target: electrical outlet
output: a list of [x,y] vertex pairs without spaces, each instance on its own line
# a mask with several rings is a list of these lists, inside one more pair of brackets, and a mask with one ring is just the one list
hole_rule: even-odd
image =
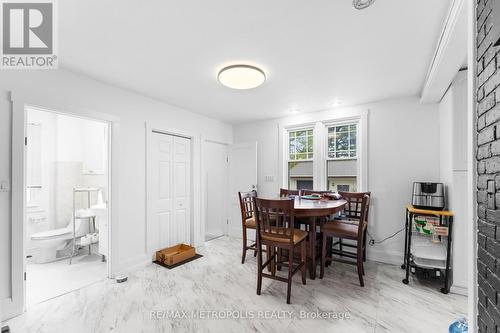
[[0,192],[6,192],[10,191],[10,189],[9,182],[7,181],[1,181],[0,184]]
[[274,175],[266,175],[265,177],[265,181],[268,182],[274,182]]

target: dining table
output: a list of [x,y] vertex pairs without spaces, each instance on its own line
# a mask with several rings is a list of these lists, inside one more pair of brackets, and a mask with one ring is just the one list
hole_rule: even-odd
[[295,221],[299,220],[300,224],[308,224],[308,242],[309,248],[308,250],[310,262],[310,277],[313,281],[316,277],[316,270],[318,261],[317,244],[316,240],[317,227],[322,225],[326,219],[325,218],[336,214],[343,210],[348,201],[343,199],[335,200],[312,200],[297,196],[294,197],[294,209]]

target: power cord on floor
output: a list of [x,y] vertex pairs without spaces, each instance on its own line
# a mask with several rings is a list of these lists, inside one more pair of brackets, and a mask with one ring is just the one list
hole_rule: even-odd
[[394,237],[398,234],[405,230],[405,228],[403,228],[397,231],[393,234],[392,235],[385,238],[380,241],[375,241],[375,240],[372,235],[368,232],[367,233],[370,238],[369,242],[368,242],[370,246],[374,246],[376,244],[380,244]]

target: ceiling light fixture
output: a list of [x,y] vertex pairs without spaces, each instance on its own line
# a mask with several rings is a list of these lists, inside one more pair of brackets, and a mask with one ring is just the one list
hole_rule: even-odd
[[333,107],[338,107],[342,104],[340,100],[338,99],[337,99],[333,101],[332,106]]
[[353,7],[356,9],[361,10],[366,8],[372,5],[375,1],[376,0],[353,0]]
[[238,65],[233,65],[225,67],[219,71],[218,76],[218,81],[225,86],[234,89],[244,90],[245,89],[252,89],[257,87],[261,85],[265,82],[266,78],[264,71],[254,66],[240,64]]

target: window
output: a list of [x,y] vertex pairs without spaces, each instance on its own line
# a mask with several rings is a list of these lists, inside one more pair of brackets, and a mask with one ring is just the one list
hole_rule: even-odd
[[341,192],[349,192],[350,190],[350,185],[337,185],[337,190]]
[[357,124],[349,124],[347,125],[343,125],[333,126],[328,128],[328,158],[334,159],[349,158],[357,158]]
[[365,112],[358,112],[359,116],[352,117],[349,121],[341,120],[335,122],[318,120],[317,122],[301,127],[282,128],[283,157],[283,186],[291,190],[304,189],[339,191],[356,192],[363,189],[362,183],[366,186],[366,170],[362,170],[364,164],[360,163],[360,146],[362,131],[365,127],[367,119]]
[[327,189],[333,191],[357,192],[357,186],[358,163],[357,158],[357,123],[352,124],[341,124],[328,127],[327,157]]
[[305,130],[293,131],[289,132],[289,161],[300,160],[313,159],[313,129],[309,129]]
[[313,180],[314,138],[313,129],[304,129],[300,130],[288,131],[288,189],[313,189]]

